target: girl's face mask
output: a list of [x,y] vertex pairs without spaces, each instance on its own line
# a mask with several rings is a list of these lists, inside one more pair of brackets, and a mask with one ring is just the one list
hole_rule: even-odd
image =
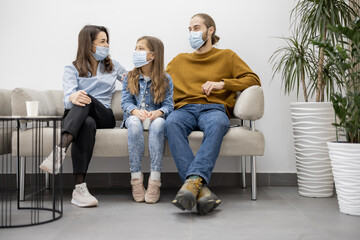
[[136,68],[142,67],[143,66],[151,62],[152,61],[154,60],[152,59],[149,61],[147,61],[147,51],[134,51],[133,54],[133,63]]

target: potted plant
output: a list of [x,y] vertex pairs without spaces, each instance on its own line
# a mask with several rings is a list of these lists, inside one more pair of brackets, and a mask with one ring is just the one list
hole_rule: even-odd
[[[346,1],[342,0],[299,0],[290,15],[292,22],[293,36],[285,39],[287,45],[276,50],[269,60],[273,65],[273,79],[276,74],[280,73],[286,94],[296,90],[298,95],[301,87],[305,102],[291,102],[291,115],[293,123],[293,130],[299,190],[299,195],[309,197],[329,197],[333,195],[333,177],[326,142],[336,140],[335,126],[332,126],[334,111],[330,102],[323,102],[336,88],[341,87],[341,80],[324,52],[323,46],[313,44],[312,40],[318,37],[322,41],[335,44],[343,36],[339,33],[328,29],[329,25],[347,24],[355,14],[355,10],[346,3],[355,2],[352,0]],[[315,102],[309,102],[309,98],[315,94]]]
[[360,21],[359,17],[356,21],[348,26],[343,26],[339,25],[335,27],[330,26],[329,30],[343,35],[343,39],[342,44],[334,45],[327,41],[326,42],[316,41],[315,44],[324,48],[324,53],[334,65],[338,74],[343,80],[343,90],[332,94],[331,99],[335,112],[337,122],[333,124],[339,129],[336,142],[328,142],[329,153],[334,177],[340,211],[342,213],[360,216]]

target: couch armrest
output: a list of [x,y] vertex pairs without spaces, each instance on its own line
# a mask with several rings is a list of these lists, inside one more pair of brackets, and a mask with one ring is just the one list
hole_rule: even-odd
[[11,90],[0,89],[0,116],[9,116],[12,114],[11,105]]
[[26,101],[39,101],[39,116],[58,116],[57,109],[53,99],[49,91],[42,91],[24,88],[15,88],[11,94],[11,98],[12,116],[27,116],[26,107]]
[[249,120],[253,121],[262,118],[262,117],[264,113],[264,96],[262,88],[259,86],[252,86],[241,92],[241,93],[237,98],[233,112],[235,117],[240,118],[244,120]]

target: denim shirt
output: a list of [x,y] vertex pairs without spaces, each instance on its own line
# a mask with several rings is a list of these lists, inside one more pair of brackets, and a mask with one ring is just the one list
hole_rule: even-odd
[[87,77],[80,77],[78,72],[74,65],[65,66],[65,72],[64,70],[63,80],[64,100],[63,100],[65,109],[71,109],[73,105],[69,98],[71,94],[79,90],[83,90],[101,102],[105,107],[110,108],[112,96],[115,91],[115,86],[116,80],[121,80],[123,74],[127,72],[124,67],[114,60],[112,60],[113,64],[113,70],[111,73],[100,71],[103,64],[102,61],[99,62],[97,71],[96,76],[91,77],[89,72]]
[[141,102],[144,97],[145,99],[145,107],[148,112],[152,111],[159,110],[164,113],[163,118],[166,118],[169,114],[174,109],[173,96],[173,86],[171,77],[167,73],[166,75],[169,81],[169,89],[166,91],[164,100],[159,104],[154,104],[153,97],[151,93],[151,80],[147,82],[140,73],[139,82],[139,93],[133,96],[127,88],[128,84],[128,76],[123,81],[123,85],[121,93],[121,105],[124,112],[124,116],[122,126],[123,127],[126,120],[131,114],[131,111],[135,109],[140,109]]

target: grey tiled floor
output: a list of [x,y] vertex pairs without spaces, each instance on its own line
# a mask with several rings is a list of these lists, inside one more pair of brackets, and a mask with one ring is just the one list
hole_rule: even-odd
[[258,201],[250,201],[250,188],[244,190],[236,187],[229,188],[218,188],[212,189],[223,201],[216,211],[205,216],[198,216],[195,209],[191,212],[184,212],[172,206],[170,202],[178,189],[162,189],[162,196],[159,203],[152,205],[132,202],[130,189],[89,189],[99,199],[100,205],[95,208],[82,209],[70,204],[70,191],[65,192],[64,201],[64,215],[60,220],[43,225],[21,228],[0,230],[0,240],[21,239],[67,239],[71,240],[82,239],[132,239],[136,240],[145,239],[192,239],[196,240],[209,239],[312,239],[360,239],[360,217],[345,215],[339,212],[336,197],[328,198],[305,198],[298,195],[296,187],[258,187]]

